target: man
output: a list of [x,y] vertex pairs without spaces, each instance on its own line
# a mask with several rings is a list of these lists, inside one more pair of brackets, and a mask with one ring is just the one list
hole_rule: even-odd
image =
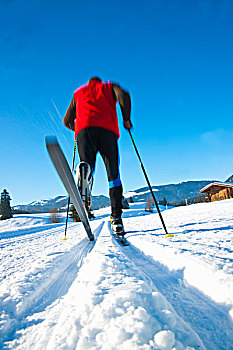
[[121,217],[122,213],[122,186],[119,169],[119,161],[118,140],[120,136],[116,108],[116,103],[119,102],[123,118],[123,124],[126,129],[131,129],[132,125],[130,117],[131,111],[131,102],[130,95],[118,85],[110,82],[103,82],[99,77],[92,77],[87,84],[78,88],[75,92],[69,107],[63,120],[63,124],[71,130],[75,131],[75,136],[77,143],[79,155],[81,162],[76,171],[78,186],[86,207],[90,207],[90,193],[92,185],[92,175],[94,171],[97,153],[100,152],[106,168],[109,184],[109,192],[111,204],[111,214],[110,221],[113,231],[119,235],[124,235],[124,230]]

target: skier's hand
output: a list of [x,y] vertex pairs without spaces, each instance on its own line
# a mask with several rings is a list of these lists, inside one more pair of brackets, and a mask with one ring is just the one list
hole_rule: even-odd
[[126,130],[127,129],[131,129],[132,128],[132,124],[130,120],[125,120],[124,119],[123,124]]

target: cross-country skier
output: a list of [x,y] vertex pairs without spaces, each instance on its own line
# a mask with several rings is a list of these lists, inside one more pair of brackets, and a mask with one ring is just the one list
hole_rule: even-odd
[[75,131],[75,136],[77,143],[79,156],[81,163],[77,166],[76,173],[76,179],[81,195],[86,207],[90,209],[91,201],[92,175],[94,171],[97,153],[100,152],[106,168],[109,184],[109,192],[111,204],[111,213],[110,220],[111,226],[114,232],[120,235],[124,235],[124,230],[121,217],[122,213],[122,186],[119,169],[119,153],[118,148],[119,130],[116,106],[118,100],[123,118],[123,124],[126,129],[131,129],[132,125],[130,117],[131,111],[131,99],[129,93],[125,91],[118,85],[111,82],[103,82],[99,77],[92,77],[86,85],[82,86],[75,91],[69,107],[63,120],[63,124],[71,130]]

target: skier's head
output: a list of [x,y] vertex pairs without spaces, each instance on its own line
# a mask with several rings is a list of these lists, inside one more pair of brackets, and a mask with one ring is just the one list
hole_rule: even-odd
[[101,82],[102,80],[98,77],[94,77],[96,76],[92,77],[88,80],[88,84],[89,84],[93,81]]

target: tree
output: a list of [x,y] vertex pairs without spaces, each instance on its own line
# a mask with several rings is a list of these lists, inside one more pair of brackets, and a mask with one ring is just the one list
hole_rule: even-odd
[[150,212],[152,213],[153,211],[153,206],[154,206],[152,198],[147,198],[146,204],[145,207],[145,211]]
[[57,207],[53,207],[52,209],[51,207],[50,214],[50,221],[53,223],[59,223],[61,219],[60,212],[59,214],[59,209]]
[[123,197],[122,198],[122,205],[123,209],[129,209],[129,205],[127,199]]
[[134,201],[132,197],[129,197],[129,203],[134,203]]
[[167,205],[167,201],[165,197],[164,197],[162,201],[162,205],[165,206]]
[[13,217],[12,212],[12,210],[10,204],[11,199],[9,194],[5,188],[1,194],[1,220],[3,220],[8,219]]

